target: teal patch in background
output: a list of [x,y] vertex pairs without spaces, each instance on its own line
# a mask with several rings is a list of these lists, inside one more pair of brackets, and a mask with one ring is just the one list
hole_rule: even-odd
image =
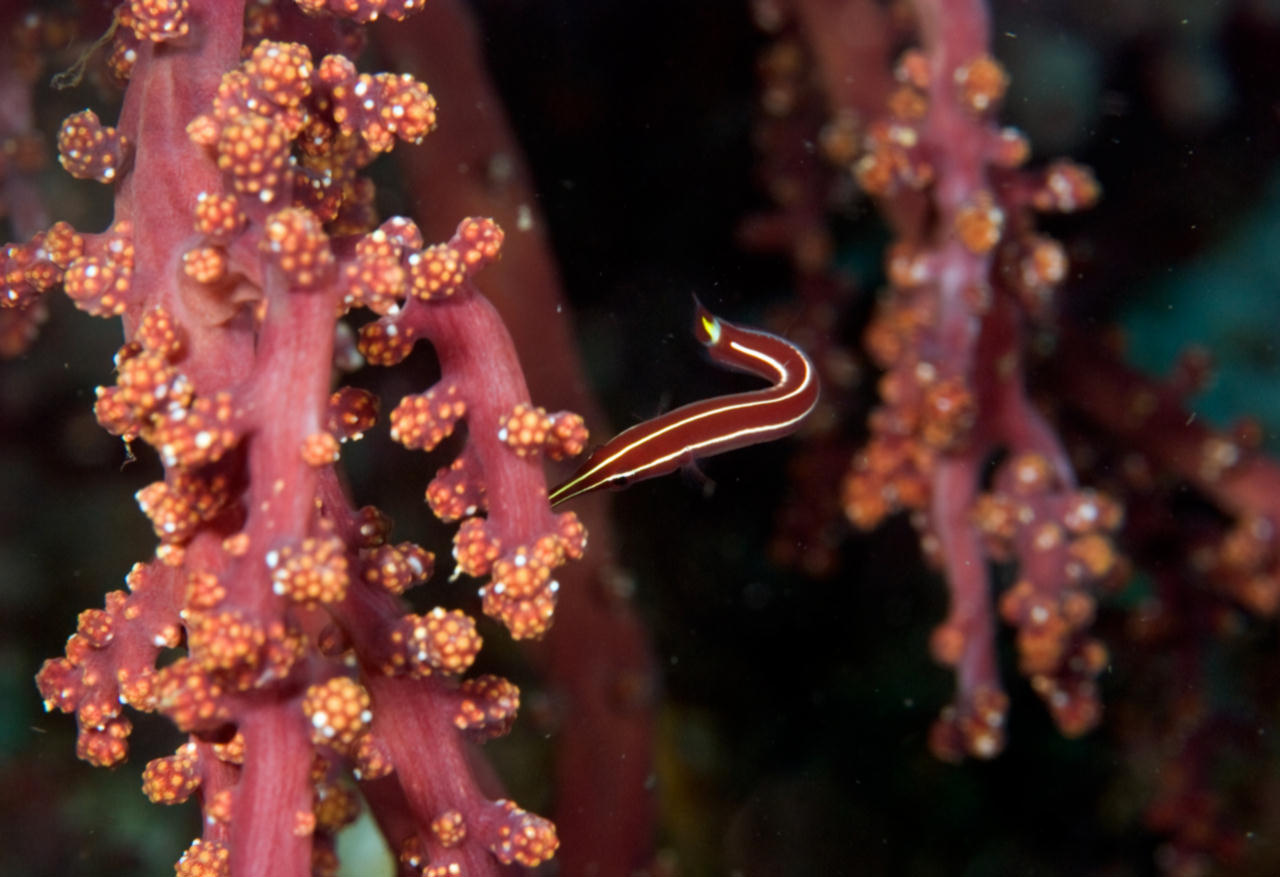
[[1246,415],[1258,419],[1264,428],[1264,448],[1272,453],[1280,452],[1280,174],[1266,182],[1262,204],[1214,248],[1182,265],[1170,266],[1167,279],[1137,293],[1119,316],[1129,341],[1128,356],[1132,363],[1153,376],[1167,375],[1181,352],[1195,344],[1210,352],[1214,367],[1211,383],[1188,404],[1191,411],[1221,428]]

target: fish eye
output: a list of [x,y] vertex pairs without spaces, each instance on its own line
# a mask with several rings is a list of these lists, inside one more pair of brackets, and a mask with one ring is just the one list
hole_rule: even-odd
[[709,346],[715,346],[719,342],[721,331],[720,321],[709,313],[700,317],[701,327],[703,332],[706,336],[705,344]]

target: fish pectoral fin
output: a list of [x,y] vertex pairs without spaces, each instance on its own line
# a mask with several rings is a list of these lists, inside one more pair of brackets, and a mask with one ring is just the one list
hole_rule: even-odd
[[703,499],[709,499],[714,495],[716,488],[716,481],[705,473],[697,460],[692,458],[683,463],[680,470],[684,478],[699,491]]

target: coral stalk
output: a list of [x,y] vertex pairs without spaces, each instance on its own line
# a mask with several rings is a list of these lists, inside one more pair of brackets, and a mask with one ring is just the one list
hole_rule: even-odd
[[[415,9],[368,3],[276,7],[208,2],[123,5],[108,64],[128,85],[118,127],[87,111],[69,117],[59,137],[61,162],[71,173],[116,186],[116,218],[106,233],[82,235],[63,222],[4,252],[4,304],[28,309],[56,285],[92,315],[123,318],[126,342],[116,357],[117,384],[98,389],[97,418],[112,434],[153,446],[166,475],[136,496],[161,541],[154,559],[130,572],[130,591],[108,594],[105,609],[84,612],[64,657],[46,662],[37,681],[49,707],[78,714],[80,756],[104,766],[124,760],[131,726],[120,705],[166,714],[189,738],[181,748],[144,769],[144,792],[159,804],[200,797],[203,831],[177,865],[178,875],[333,873],[334,836],[358,809],[352,781],[375,784],[368,797],[405,870],[430,876],[495,874],[511,863],[534,866],[550,858],[559,844],[553,824],[504,800],[489,800],[473,774],[466,746],[507,732],[519,706],[519,689],[495,675],[463,679],[482,644],[474,620],[458,609],[407,613],[399,595],[431,577],[434,557],[413,542],[389,543],[390,520],[372,506],[356,510],[339,484],[340,447],[376,425],[378,402],[371,392],[347,387],[331,393],[335,365],[394,365],[424,339],[435,349],[442,373],[436,387],[405,397],[391,414],[391,436],[409,449],[430,451],[466,421],[461,453],[427,488],[432,510],[447,524],[465,519],[455,540],[458,571],[482,580],[480,606],[519,638],[538,639],[550,628],[560,586],[554,570],[583,554],[587,535],[575,515],[551,513],[539,460],[581,451],[581,417],[534,408],[509,334],[474,279],[500,252],[504,233],[491,219],[463,218],[450,240],[427,246],[414,222],[398,216],[377,225],[363,168],[400,141],[417,143],[436,126],[437,104],[426,85],[409,75],[361,74],[343,51],[357,53],[357,31],[325,15],[401,18]],[[347,325],[372,310],[353,350]],[[177,660],[159,661],[165,648],[181,650]]]
[[[989,51],[987,6],[977,0],[920,0],[913,5],[920,44],[900,57],[884,110],[869,120],[853,117],[866,128],[853,175],[864,190],[878,200],[897,238],[885,261],[890,286],[866,335],[870,355],[885,372],[867,446],[856,454],[843,488],[845,514],[859,527],[873,526],[892,510],[911,509],[928,557],[946,571],[951,609],[932,639],[933,656],[956,671],[957,697],[935,726],[931,745],[941,757],[992,756],[1002,750],[1007,700],[998,673],[994,642],[996,613],[1018,628],[1020,663],[1066,733],[1078,734],[1095,725],[1099,711],[1093,679],[1106,661],[1103,647],[1086,635],[1094,604],[1086,588],[1105,579],[1116,566],[1106,534],[1119,523],[1119,510],[1106,498],[1079,488],[1061,441],[1028,399],[1023,379],[1024,348],[1031,328],[1050,319],[1052,289],[1066,271],[1061,246],[1034,233],[1031,210],[1073,210],[1093,202],[1097,187],[1085,171],[1063,162],[1037,174],[1020,169],[1030,150],[1018,132],[997,128],[992,119],[1007,86],[1007,76]],[[987,563],[1015,562],[1019,581],[997,601],[993,598]],[[839,105],[867,113],[865,93],[835,94]],[[992,460],[1001,460],[992,478],[985,471]]]
[[[582,561],[564,568],[557,623],[542,646],[530,651],[554,686],[555,701],[563,705],[556,762],[556,824],[563,843],[556,859],[565,873],[625,877],[650,863],[654,818],[651,745],[656,673],[643,629],[624,589],[619,587],[608,505],[598,497],[588,497],[575,509],[591,534],[591,549]],[[550,318],[567,312],[537,191],[502,111],[500,99],[480,61],[484,45],[465,4],[454,0],[433,0],[418,17],[377,29],[377,44],[396,68],[421,75],[444,93],[469,95],[435,136],[434,148],[402,152],[398,157],[409,191],[433,191],[429,204],[417,203],[414,217],[428,230],[436,216],[462,215],[471,199],[482,198],[502,226],[519,230],[505,242],[503,260],[485,270],[485,293],[503,315],[526,368],[525,374],[534,396],[550,407],[576,410],[591,424],[606,422],[587,389],[567,320]],[[453,186],[439,187],[441,178],[453,180]]]

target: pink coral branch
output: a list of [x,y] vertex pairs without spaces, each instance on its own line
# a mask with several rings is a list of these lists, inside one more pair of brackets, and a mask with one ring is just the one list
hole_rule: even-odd
[[[1092,202],[1097,190],[1086,172],[1063,164],[1039,175],[1019,169],[1029,150],[1019,134],[995,127],[993,117],[1008,81],[990,52],[986,3],[921,0],[913,5],[921,45],[901,56],[883,114],[868,120],[853,174],[864,190],[878,199],[898,238],[886,259],[891,287],[866,335],[871,357],[886,371],[868,445],[856,455],[843,489],[844,509],[855,525],[869,527],[897,508],[913,509],[927,555],[945,571],[952,609],[933,637],[934,656],[957,671],[957,697],[930,737],[934,750],[943,757],[992,756],[1000,751],[1007,700],[997,673],[993,642],[995,610],[1018,629],[1020,664],[1066,733],[1079,734],[1098,721],[1094,677],[1105,663],[1105,651],[1086,635],[1094,601],[1083,589],[1112,572],[1116,560],[1105,534],[1120,521],[1115,504],[1079,487],[1061,441],[1029,402],[1021,374],[1029,325],[1045,319],[1052,287],[1064,274],[1065,257],[1057,244],[1034,234],[1030,209],[1074,209]],[[996,604],[985,567],[989,561],[1016,562],[1019,580]],[[868,97],[832,85],[837,109],[867,104]],[[989,480],[986,467],[1004,456]]]
[[[554,571],[584,552],[587,535],[575,515],[550,512],[539,458],[577,453],[585,436],[580,417],[533,407],[510,337],[473,278],[499,255],[504,233],[491,219],[463,218],[450,240],[427,246],[413,221],[395,217],[375,227],[371,187],[359,171],[399,141],[418,142],[435,127],[437,104],[427,86],[409,75],[362,74],[338,48],[351,45],[352,31],[260,5],[180,2],[121,6],[111,69],[129,83],[118,127],[87,111],[69,116],[59,137],[60,159],[70,173],[116,186],[116,220],[108,231],[84,236],[63,222],[4,252],[5,307],[29,307],[56,285],[92,315],[123,317],[127,342],[117,356],[117,383],[98,389],[97,419],[115,435],[152,444],[166,473],[136,497],[161,541],[154,560],[130,574],[131,594],[109,594],[106,609],[85,613],[64,657],[48,662],[37,680],[49,706],[78,714],[81,756],[103,766],[124,760],[130,728],[119,703],[167,715],[191,739],[144,770],[144,790],[155,802],[176,804],[199,792],[204,830],[177,865],[178,875],[307,874],[333,865],[333,835],[355,816],[356,798],[344,775],[400,790],[371,794],[404,866],[429,874],[496,874],[505,864],[535,866],[554,856],[559,840],[551,822],[482,792],[465,747],[507,732],[519,707],[519,689],[495,675],[464,678],[482,644],[474,620],[458,609],[407,613],[398,595],[432,576],[433,556],[414,542],[389,543],[390,521],[374,508],[354,509],[339,487],[340,447],[376,425],[377,397],[352,387],[330,393],[340,327],[365,307],[382,316],[361,328],[359,350],[371,364],[392,365],[423,339],[434,345],[444,373],[437,388],[404,398],[392,414],[392,435],[408,448],[430,450],[465,420],[463,453],[427,491],[434,511],[447,523],[466,518],[456,538],[459,570],[482,580],[482,606],[519,638],[540,638],[550,627],[560,586]],[[383,11],[397,19],[414,10],[370,1],[327,10],[365,22]],[[162,646],[186,651],[165,667],[154,666]],[[279,30],[309,43],[263,38]]]

